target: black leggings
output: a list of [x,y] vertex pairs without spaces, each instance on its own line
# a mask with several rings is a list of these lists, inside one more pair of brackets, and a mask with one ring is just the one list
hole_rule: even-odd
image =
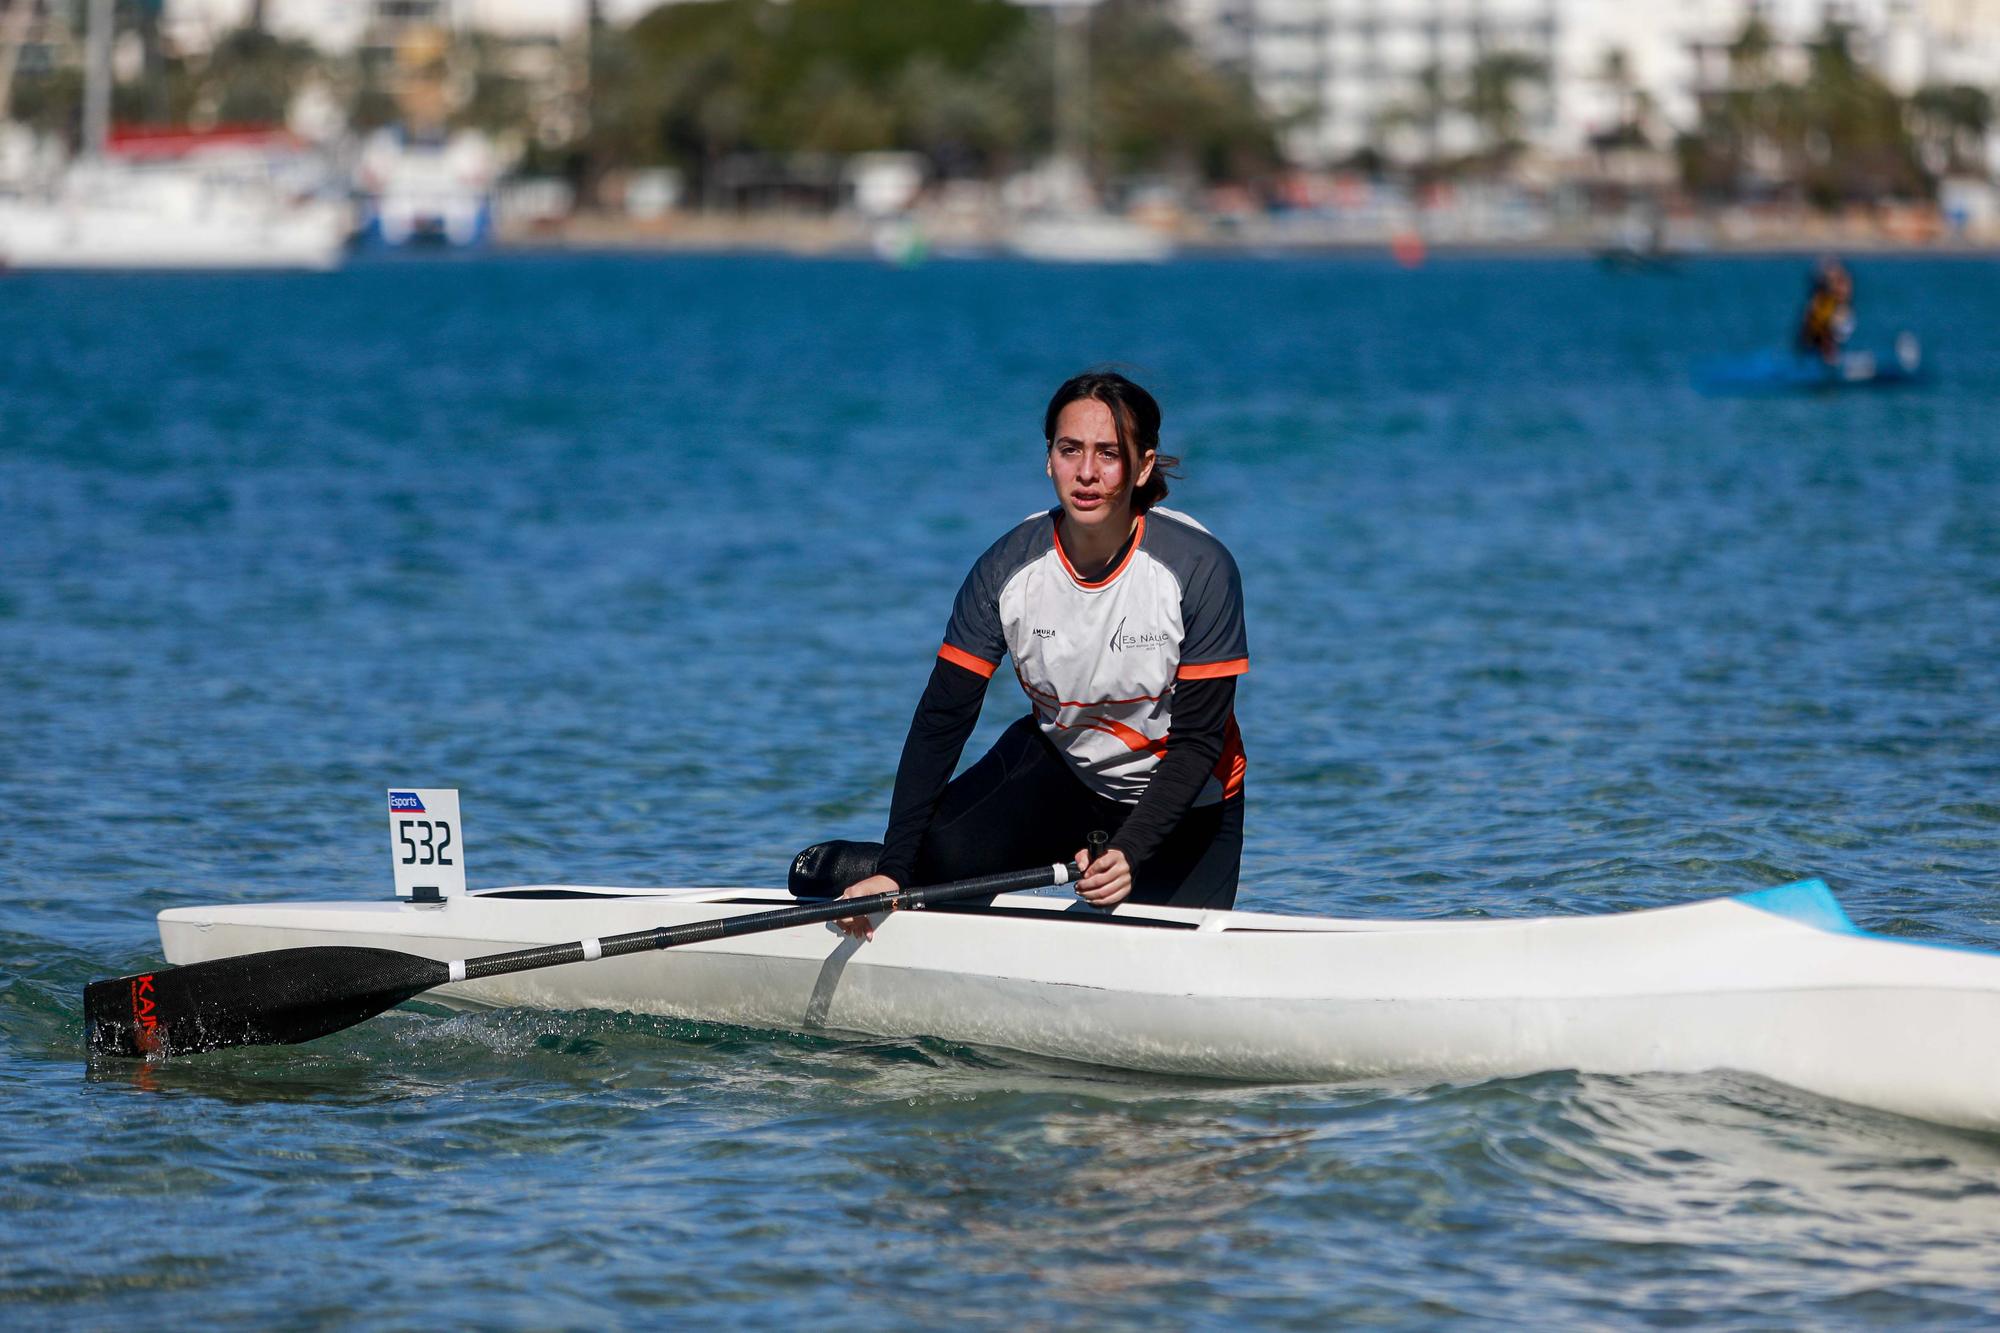
[[[980,760],[948,784],[941,797],[917,858],[914,883],[940,883],[1071,858],[1095,829],[1114,834],[1134,807],[1100,796],[1084,786],[1029,716],[1012,724]],[[1132,902],[1202,909],[1229,909],[1236,895],[1243,836],[1244,801],[1239,798],[1190,809],[1152,857],[1134,869]]]

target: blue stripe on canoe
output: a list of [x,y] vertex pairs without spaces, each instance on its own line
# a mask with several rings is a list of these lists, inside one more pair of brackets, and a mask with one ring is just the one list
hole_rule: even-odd
[[1732,896],[1732,900],[1829,932],[1922,947],[1979,954],[1990,957],[2000,956],[1996,951],[1948,941],[1911,938],[1865,930],[1856,925],[1835,898],[1823,880],[1812,878],[1767,889]]
[[1856,935],[1866,934],[1851,920],[1822,879],[1812,878],[1758,891],[1733,896],[1734,900],[1751,907],[1777,914],[1832,933]]

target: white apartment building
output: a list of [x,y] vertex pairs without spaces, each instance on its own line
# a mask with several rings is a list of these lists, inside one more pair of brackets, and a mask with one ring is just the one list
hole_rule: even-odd
[[[386,33],[417,23],[524,38],[561,38],[582,30],[588,19],[591,0],[262,0],[266,25],[276,35],[308,41],[323,51],[345,53]],[[255,0],[165,0],[164,25],[169,38],[182,50],[205,50],[221,35],[245,24]],[[597,0],[604,20],[616,24],[628,23],[657,5],[658,0]]]
[[[2000,0],[1173,0],[1182,23],[1212,56],[1244,70],[1265,107],[1285,118],[1285,144],[1294,161],[1326,167],[1374,150],[1402,160],[1470,153],[1484,146],[1485,132],[1462,107],[1472,72],[1484,57],[1510,52],[1541,65],[1548,77],[1515,83],[1516,133],[1542,156],[1566,160],[1587,152],[1590,140],[1642,112],[1651,139],[1661,148],[1696,119],[1700,96],[1729,78],[1727,48],[1754,12],[1772,29],[1780,68],[1796,73],[1829,16],[1851,25],[1862,54],[1900,92],[1932,83],[1967,83],[2000,95]],[[336,52],[394,44],[398,33],[414,23],[558,42],[579,32],[587,21],[593,0],[262,0],[270,29]],[[255,0],[165,0],[164,24],[170,39],[183,50],[200,50],[248,18]],[[606,22],[630,23],[660,0],[596,0]],[[1020,0],[1039,5],[1095,0]]]
[[1371,148],[1401,159],[1468,152],[1480,146],[1480,128],[1454,105],[1434,115],[1435,103],[1460,103],[1473,67],[1485,56],[1510,51],[1540,62],[1549,77],[1518,87],[1520,137],[1544,155],[1567,159],[1587,151],[1590,139],[1643,112],[1650,135],[1661,148],[1696,119],[1699,95],[1727,77],[1727,49],[1754,12],[1774,33],[1779,67],[1795,74],[1803,66],[1807,45],[1832,17],[1851,26],[1858,49],[1892,86],[1905,93],[1928,83],[1965,83],[2000,94],[2000,0],[1544,0],[1179,0],[1179,13],[1194,38],[1218,58],[1243,68],[1264,105],[1289,120],[1286,144],[1296,161],[1331,166]]
[[2000,0],[1922,0],[1917,4],[1923,35],[1923,82],[1973,85],[1992,89],[2000,72]]
[[[1482,146],[1476,121],[1458,109],[1470,73],[1482,57],[1510,52],[1546,67],[1554,63],[1560,27],[1560,0],[1190,0],[1181,11],[1190,31],[1220,58],[1242,66],[1267,108],[1286,120],[1285,145],[1295,161],[1327,165],[1372,149],[1403,157],[1466,154]],[[1554,108],[1544,86],[1518,85],[1522,133],[1533,140],[1547,134]]]

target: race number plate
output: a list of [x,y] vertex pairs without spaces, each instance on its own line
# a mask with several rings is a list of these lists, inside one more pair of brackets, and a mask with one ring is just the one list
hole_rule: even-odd
[[456,789],[389,788],[387,794],[396,896],[407,899],[449,898],[464,893],[465,881],[458,793]]

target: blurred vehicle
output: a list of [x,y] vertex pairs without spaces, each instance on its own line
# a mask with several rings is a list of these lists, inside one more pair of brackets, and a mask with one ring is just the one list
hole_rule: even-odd
[[905,216],[877,222],[870,230],[870,248],[878,259],[899,267],[914,267],[929,258],[930,244],[928,236],[921,224],[914,218]]
[[1007,234],[1007,247],[1021,257],[1042,261],[1106,263],[1161,262],[1173,256],[1174,244],[1164,233],[1103,209],[1087,167],[1090,111],[1088,5],[1068,5],[1055,10],[1053,61],[1054,117],[1058,137],[1053,155],[1039,168],[1016,175],[1004,188],[1016,216]]
[[[263,126],[224,126],[201,130],[145,127],[120,129],[112,125],[114,6],[100,0],[88,7],[80,153],[67,162],[53,153],[19,152],[18,135],[7,156],[11,188],[0,196],[0,266],[22,268],[153,269],[333,268],[340,262],[351,219],[345,201],[337,196],[322,154],[291,133]],[[7,55],[19,54],[18,28]]]
[[1708,362],[1696,371],[1696,385],[1705,392],[1723,394],[1777,394],[1859,388],[1904,387],[1923,383],[1931,374],[1916,334],[1904,330],[1887,350],[1841,349],[1830,361],[1810,352],[1774,350]]
[[1619,224],[1610,243],[1598,248],[1594,254],[1601,266],[1615,272],[1640,272],[1669,273],[1678,271],[1681,256],[1667,245],[1665,216],[1656,209],[1629,211]]
[[1795,324],[1791,349],[1713,361],[1697,370],[1697,386],[1707,391],[1729,393],[1778,393],[1860,387],[1895,387],[1920,383],[1928,374],[1918,337],[1907,329],[1898,333],[1889,348],[1881,351],[1849,347],[1856,324],[1853,277],[1837,257],[1826,254],[1815,264],[1805,306]]
[[862,152],[849,157],[842,172],[854,209],[867,219],[876,220],[900,217],[915,205],[924,183],[923,159],[919,154],[907,152]]
[[632,171],[626,177],[623,192],[623,203],[626,216],[645,221],[655,221],[668,215],[680,204],[684,191],[684,182],[681,172],[673,168],[654,167]]
[[1010,249],[1022,257],[1045,261],[1088,262],[1161,262],[1170,258],[1175,250],[1170,237],[1123,217],[1096,210],[1077,209],[1052,211],[1023,217],[1014,224],[1008,237]]
[[259,129],[224,129],[204,132],[135,130],[110,133],[101,152],[78,159],[35,185],[0,199],[0,265],[13,268],[170,269],[333,268],[340,264],[352,214],[345,201],[330,196],[324,165],[306,145],[284,132]]
[[366,140],[356,170],[356,188],[361,201],[360,242],[395,247],[424,243],[462,247],[482,244],[491,236],[495,188],[499,173],[498,159],[487,137],[474,131],[435,136],[384,127]]
[[1170,237],[1160,231],[1101,208],[1079,159],[1059,157],[1009,179],[1002,193],[1014,217],[1006,236],[1006,247],[1021,257],[1042,261],[1107,263],[1161,262],[1172,257],[1175,248]]

